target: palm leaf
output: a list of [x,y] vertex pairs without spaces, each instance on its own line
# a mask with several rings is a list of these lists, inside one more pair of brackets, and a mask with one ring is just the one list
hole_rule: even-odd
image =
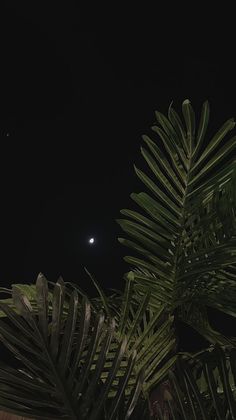
[[[236,282],[226,274],[222,276],[222,270],[227,273],[228,269],[236,263],[236,220],[235,215],[236,193],[236,163],[235,159],[236,137],[228,138],[228,134],[235,126],[233,119],[227,121],[207,143],[206,136],[209,114],[209,105],[207,101],[203,105],[198,128],[193,108],[187,99],[182,106],[184,123],[171,105],[167,117],[156,111],[157,124],[151,128],[159,137],[152,139],[147,136],[143,136],[147,149],[141,147],[141,151],[151,174],[146,174],[135,166],[135,172],[148,191],[130,195],[142,212],[124,209],[120,212],[129,219],[119,219],[118,223],[130,239],[119,238],[120,242],[132,250],[133,254],[124,258],[130,266],[150,272],[144,276],[135,275],[136,290],[144,291],[149,283],[154,297],[151,302],[158,308],[165,301],[171,310],[182,304],[195,294],[198,299],[204,299],[204,304],[217,307],[221,310],[236,316],[235,308],[236,298],[234,290]],[[226,304],[226,294],[220,294],[224,286],[230,296]],[[204,281],[204,276],[210,280]]]
[[185,357],[179,357],[176,366],[175,372],[169,371],[169,378],[173,398],[169,403],[176,419],[212,419],[235,418],[236,414],[236,408],[235,391],[236,387],[235,366],[236,361],[235,356],[235,350],[230,347],[226,348],[218,345],[204,351],[200,356],[194,356],[190,359]]
[[[0,301],[0,308],[8,319],[7,325],[2,319],[0,325],[0,338],[3,343],[14,355],[23,368],[13,369],[5,366],[0,372],[0,384],[4,389],[4,408],[13,412],[35,418],[73,418],[77,416],[94,419],[100,418],[108,410],[108,418],[115,418],[116,413],[121,412],[121,418],[128,418],[138,402],[141,389],[147,393],[154,384],[158,384],[166,376],[168,371],[175,363],[175,357],[170,357],[176,346],[176,341],[173,328],[173,317],[168,317],[163,307],[158,313],[149,308],[150,292],[134,297],[132,292],[134,280],[132,271],[129,276],[122,306],[116,305],[116,319],[107,317],[96,309],[97,303],[93,308],[87,298],[80,299],[75,288],[70,295],[70,300],[66,299],[66,288],[62,278],[48,291],[48,282],[42,275],[38,275],[33,301],[34,307],[22,291],[25,287],[13,289],[13,308],[6,303]],[[110,299],[104,296],[109,312],[111,307]],[[38,409],[40,400],[42,404],[42,411]],[[99,406],[93,405],[93,401],[99,401]],[[105,305],[101,300],[101,308]]]
[[[66,319],[62,323],[62,318],[65,290],[62,279],[56,284],[52,293],[52,316],[48,315],[48,285],[45,277],[39,276],[36,285],[36,301],[38,306],[35,312],[26,296],[18,289],[14,289],[13,299],[17,312],[5,303],[0,303],[1,309],[9,319],[10,324],[1,320],[0,331],[0,338],[4,345],[14,354],[21,366],[17,369],[4,366],[0,366],[0,406],[10,412],[34,418],[65,418],[72,419],[83,418],[96,419],[103,418],[104,410],[110,409],[108,419],[113,418],[118,410],[121,400],[124,404],[124,411],[125,415],[131,414],[141,390],[141,382],[145,379],[143,374],[134,374],[134,364],[138,353],[131,350],[127,353],[127,339],[124,334],[119,341],[116,339],[115,324],[114,320],[109,321],[100,313],[91,312],[90,303],[86,300],[80,305],[76,290],[71,294]],[[124,396],[127,387],[135,394],[134,400]],[[111,393],[118,397],[118,402],[110,398]],[[102,351],[98,359],[96,358],[99,347]],[[80,327],[78,332],[77,324],[78,318]],[[103,376],[104,368],[107,375]],[[94,405],[96,401],[100,403]]]

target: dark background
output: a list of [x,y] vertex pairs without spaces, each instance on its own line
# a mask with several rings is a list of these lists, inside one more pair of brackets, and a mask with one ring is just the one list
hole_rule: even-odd
[[[60,274],[67,281],[73,281],[87,290],[92,290],[88,279],[83,270],[83,266],[87,267],[104,287],[123,288],[122,274],[129,269],[122,260],[126,250],[119,245],[116,238],[121,232],[115,220],[119,215],[119,210],[131,206],[129,195],[132,191],[139,191],[141,187],[134,174],[133,167],[134,161],[142,166],[139,150],[142,135],[154,121],[155,109],[165,113],[172,99],[177,110],[181,110],[181,102],[188,97],[197,111],[206,97],[211,103],[211,130],[217,129],[225,119],[236,115],[235,59],[234,32],[228,33],[213,18],[207,22],[175,19],[175,14],[158,14],[146,28],[143,23],[131,29],[130,20],[126,15],[116,23],[105,19],[96,26],[96,19],[85,18],[73,4],[51,7],[22,5],[9,1],[1,5],[0,22],[0,77],[1,191],[1,243],[0,284],[6,286],[12,283],[27,283],[34,282],[38,273],[42,271],[49,280],[55,281]],[[87,239],[91,236],[96,237],[96,244],[90,246]]]

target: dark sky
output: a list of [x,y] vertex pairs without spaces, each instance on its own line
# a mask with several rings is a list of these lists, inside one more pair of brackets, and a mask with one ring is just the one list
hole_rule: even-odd
[[[126,252],[116,241],[121,232],[115,220],[119,215],[119,210],[131,206],[129,195],[132,191],[138,192],[141,187],[134,175],[133,162],[141,162],[139,151],[141,136],[153,122],[155,109],[166,112],[169,104],[173,99],[178,111],[183,100],[189,98],[197,110],[207,97],[211,104],[211,128],[218,128],[225,119],[236,115],[235,59],[233,47],[234,37],[224,42],[221,32],[207,32],[199,24],[197,32],[193,30],[180,32],[178,26],[167,26],[160,18],[151,31],[147,31],[141,26],[134,31],[130,29],[128,24],[91,26],[85,25],[78,10],[70,6],[50,10],[39,6],[21,8],[9,1],[6,6],[1,6],[0,23],[0,122],[1,144],[1,245],[0,284],[33,282],[40,271],[53,281],[61,274],[66,281],[74,281],[87,289],[88,281],[83,269],[84,264],[105,287],[123,287],[122,275],[128,267],[121,261]],[[90,236],[96,237],[96,245],[90,247],[87,242]]]

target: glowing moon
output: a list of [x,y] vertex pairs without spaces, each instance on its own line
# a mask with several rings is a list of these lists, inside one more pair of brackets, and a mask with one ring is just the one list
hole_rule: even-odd
[[90,245],[91,244],[94,244],[95,240],[92,236],[89,240]]

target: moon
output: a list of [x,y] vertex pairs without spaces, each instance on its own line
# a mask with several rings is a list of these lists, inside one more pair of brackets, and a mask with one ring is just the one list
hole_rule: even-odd
[[91,237],[88,242],[90,243],[88,244],[94,244],[95,240],[94,237]]

